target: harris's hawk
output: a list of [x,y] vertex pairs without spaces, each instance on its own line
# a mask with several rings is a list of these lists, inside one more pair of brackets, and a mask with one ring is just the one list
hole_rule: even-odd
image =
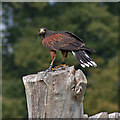
[[73,33],[66,31],[55,31],[49,30],[45,28],[40,28],[38,32],[38,33],[42,40],[42,44],[48,48],[50,49],[50,50],[52,61],[49,67],[50,71],[52,69],[53,63],[55,59],[56,55],[56,53],[58,50],[61,51],[62,55],[63,55],[62,62],[63,66],[65,64],[64,62],[64,58],[66,58],[68,53],[69,52],[70,52],[76,57],[80,64],[83,68],[92,66],[95,67],[97,66],[95,62],[87,55],[87,53],[96,52],[93,49],[86,47],[82,40],[77,36]]

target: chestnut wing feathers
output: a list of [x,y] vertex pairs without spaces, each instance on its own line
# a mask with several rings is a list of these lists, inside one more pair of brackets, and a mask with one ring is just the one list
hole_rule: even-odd
[[81,47],[82,45],[83,47],[84,43],[78,40],[73,37],[70,37],[63,34],[57,33],[59,34],[54,34],[46,37],[43,39],[42,44],[47,47],[51,50],[58,51],[59,50],[74,51],[79,50]]

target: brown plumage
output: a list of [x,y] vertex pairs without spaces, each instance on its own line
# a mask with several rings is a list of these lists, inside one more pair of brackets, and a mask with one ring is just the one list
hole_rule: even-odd
[[42,39],[42,44],[48,48],[50,49],[50,50],[52,61],[50,66],[49,69],[51,69],[56,56],[56,52],[59,50],[61,51],[63,56],[63,60],[62,61],[64,65],[64,58],[67,57],[67,53],[70,52],[74,53],[73,54],[78,60],[81,66],[84,67],[94,66],[94,67],[98,66],[96,64],[87,54],[88,53],[94,52],[94,50],[87,47],[85,45],[81,39],[74,34],[70,32],[66,31],[52,31],[45,28],[40,28],[38,32],[39,35]]

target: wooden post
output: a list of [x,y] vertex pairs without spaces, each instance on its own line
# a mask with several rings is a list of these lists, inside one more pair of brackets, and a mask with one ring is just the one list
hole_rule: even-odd
[[63,69],[65,70],[60,69],[56,71],[52,72],[47,72],[47,73],[44,71],[40,72],[37,74],[30,75],[23,77],[23,80],[25,87],[27,101],[28,113],[28,118],[83,118],[83,101],[85,90],[86,90],[87,80],[85,76],[81,70],[80,69],[76,70],[75,71],[74,66],[70,67],[67,67]]

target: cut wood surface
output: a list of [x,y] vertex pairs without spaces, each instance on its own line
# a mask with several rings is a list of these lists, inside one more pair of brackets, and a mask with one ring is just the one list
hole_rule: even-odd
[[63,69],[58,69],[58,70],[53,72],[49,72],[43,71],[36,74],[30,75],[23,77],[23,80],[25,87],[27,101],[28,113],[28,117],[31,118],[82,118],[84,117],[83,108],[83,101],[85,90],[86,90],[87,80],[85,76],[81,70],[80,69],[76,70],[75,71],[74,66],[70,67],[67,67]]

